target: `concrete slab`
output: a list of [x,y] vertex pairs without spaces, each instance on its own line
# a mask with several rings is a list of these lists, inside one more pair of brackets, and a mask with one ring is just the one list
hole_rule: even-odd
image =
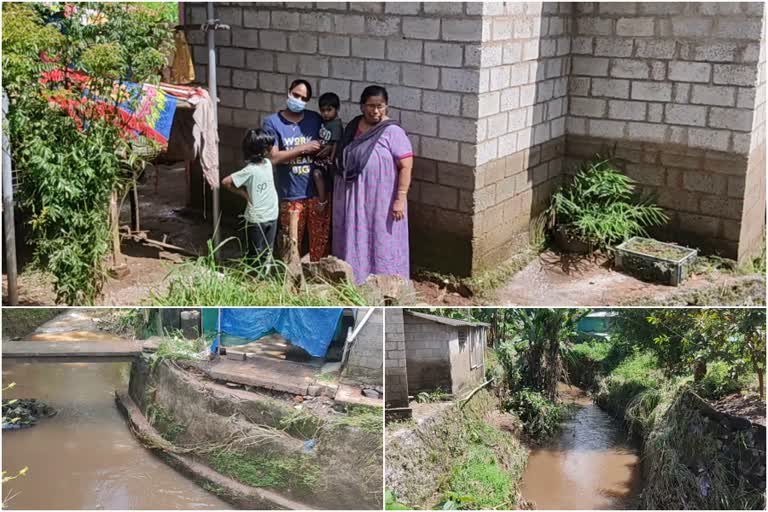
[[305,364],[288,361],[275,360],[264,357],[250,355],[245,361],[237,361],[226,359],[220,359],[211,363],[203,369],[213,379],[290,393],[298,395],[307,395],[309,386],[314,382],[318,370]]
[[347,384],[340,384],[334,398],[334,402],[347,406],[352,406],[359,405],[371,407],[383,407],[384,403],[383,399],[375,399],[364,396],[361,391],[360,387]]
[[488,302],[500,306],[532,306],[565,307],[584,306],[601,307],[650,302],[713,286],[713,282],[722,282],[724,286],[729,280],[728,276],[716,274],[712,275],[703,274],[692,276],[678,287],[645,282],[613,269],[607,257],[586,258],[582,256],[562,254],[546,251],[515,275],[503,286],[499,288]]
[[40,341],[10,341],[2,343],[2,354],[4,358],[53,359],[71,358],[78,359],[129,358],[135,357],[141,353],[142,348],[140,343],[126,341],[114,337],[110,343],[89,341],[81,342],[64,342],[58,341],[54,342]]

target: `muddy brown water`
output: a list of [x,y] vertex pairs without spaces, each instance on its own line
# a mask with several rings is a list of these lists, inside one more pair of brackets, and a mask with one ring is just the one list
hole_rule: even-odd
[[200,487],[161,461],[135,439],[114,403],[114,390],[127,390],[130,363],[79,363],[15,362],[3,361],[3,387],[15,381],[16,387],[4,394],[4,398],[36,398],[44,401],[58,410],[58,414],[26,429],[2,432],[2,468],[13,474],[25,466],[29,467],[28,474],[3,485],[3,499],[7,508],[16,509],[231,509],[229,505]]
[[642,488],[639,452],[627,435],[619,422],[593,404],[587,395],[576,388],[561,388],[564,393],[564,400],[575,404],[578,408],[573,417],[565,423],[559,435],[549,444],[531,451],[523,478],[522,495],[538,509],[617,509],[636,508],[636,500]]

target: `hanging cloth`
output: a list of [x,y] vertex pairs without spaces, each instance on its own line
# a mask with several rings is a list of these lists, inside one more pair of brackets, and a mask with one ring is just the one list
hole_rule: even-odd
[[195,72],[192,58],[186,35],[183,31],[177,31],[174,36],[175,47],[175,51],[171,68],[170,81],[175,84],[189,84],[195,80]]

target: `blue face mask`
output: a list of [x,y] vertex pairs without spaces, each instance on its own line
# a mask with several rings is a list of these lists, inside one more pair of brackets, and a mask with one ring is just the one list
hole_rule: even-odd
[[288,109],[292,112],[296,113],[300,113],[304,110],[306,106],[306,102],[303,101],[292,96],[288,96],[286,104]]

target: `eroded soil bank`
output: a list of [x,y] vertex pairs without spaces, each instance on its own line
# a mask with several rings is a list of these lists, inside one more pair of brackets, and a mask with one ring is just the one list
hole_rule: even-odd
[[3,433],[2,469],[13,475],[24,467],[30,468],[27,474],[3,485],[4,506],[11,509],[214,509],[229,509],[229,505],[165,464],[136,440],[115,406],[113,398],[114,390],[127,391],[130,363],[21,363],[3,360],[3,386],[16,381],[16,387],[3,394],[5,398],[38,398],[58,411],[54,417],[44,418],[32,427]]
[[358,509],[381,509],[382,424],[381,411],[358,411],[320,416],[296,407],[297,402],[290,395],[252,389],[234,389],[207,377],[193,365],[164,361],[152,368],[147,360],[139,359],[132,365],[130,396],[154,429],[180,453],[209,468],[246,486],[267,490],[280,498],[270,505],[263,500],[249,502],[250,492],[236,496],[214,485],[209,489],[242,508],[280,508],[282,499],[305,505],[301,508]]
[[528,452],[519,440],[513,416],[499,412],[497,399],[488,391],[480,391],[461,408],[457,402],[431,408],[431,413],[416,420],[388,424],[385,435],[386,448],[385,485],[399,503],[418,509],[430,509],[449,501],[463,503],[463,508],[516,508],[521,505],[519,485]]

